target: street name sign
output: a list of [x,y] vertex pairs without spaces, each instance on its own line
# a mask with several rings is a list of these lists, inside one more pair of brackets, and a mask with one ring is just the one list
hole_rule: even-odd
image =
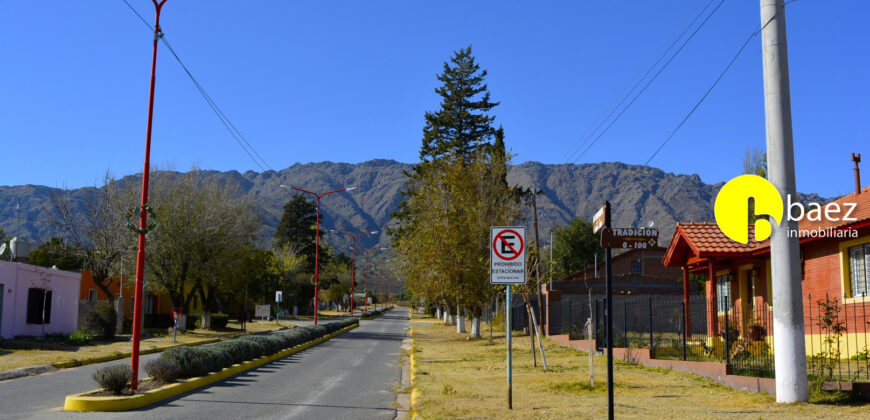
[[607,206],[605,205],[600,208],[593,216],[593,233],[598,233],[601,229],[606,223],[606,218],[607,212],[606,210]]
[[525,227],[514,227],[493,226],[491,230],[491,284],[524,284],[526,280],[525,239]]
[[604,248],[619,248],[642,249],[651,248],[657,246],[658,233],[657,229],[649,228],[605,228],[601,234],[601,246]]

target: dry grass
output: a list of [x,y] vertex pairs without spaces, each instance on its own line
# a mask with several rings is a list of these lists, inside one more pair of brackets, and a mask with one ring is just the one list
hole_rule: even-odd
[[[0,341],[0,372],[18,368],[58,363],[127,353],[131,352],[130,334],[117,337],[112,341],[94,341],[92,345],[79,346],[67,345],[63,343],[41,343],[34,339],[24,340],[10,340]],[[185,333],[178,332],[176,344],[191,344],[217,338],[231,338],[242,333],[240,324],[236,322],[230,322],[226,329],[220,331],[202,330],[193,330]],[[141,340],[140,345],[140,351],[173,345],[172,338],[172,329],[166,331],[159,331],[155,333],[161,335]],[[247,327],[247,333],[270,331],[292,327],[293,323],[282,321],[280,325],[274,322],[248,322]],[[20,349],[23,347],[31,347],[37,349]]]
[[[529,336],[514,337],[513,366],[513,410],[506,409],[505,341],[503,332],[494,336],[494,345],[488,345],[489,328],[483,328],[484,338],[477,340],[466,340],[467,334],[455,334],[455,327],[415,322],[413,326],[415,343],[416,375],[414,385],[422,393],[414,408],[423,419],[483,418],[514,419],[542,418],[565,419],[603,418],[607,416],[606,379],[606,360],[602,355],[595,358],[595,387],[589,387],[588,355],[545,340],[545,348],[550,370],[544,373],[538,353],[538,368],[532,368]],[[752,418],[866,418],[870,404],[839,405],[806,403],[787,405],[776,404],[772,396],[736,391],[699,376],[617,363],[614,367],[616,416],[620,418]]]

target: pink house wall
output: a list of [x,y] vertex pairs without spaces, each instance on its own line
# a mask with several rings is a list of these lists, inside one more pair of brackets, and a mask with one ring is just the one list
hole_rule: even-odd
[[28,288],[46,288],[52,291],[50,323],[46,324],[44,329],[45,333],[70,333],[76,330],[78,311],[78,303],[81,284],[81,274],[77,272],[70,272],[44,268],[22,263],[0,261],[0,282],[3,286],[2,297],[2,319],[0,319],[0,336],[7,339],[22,335],[31,336],[41,336],[43,331],[43,326],[39,324],[27,324],[27,308]]

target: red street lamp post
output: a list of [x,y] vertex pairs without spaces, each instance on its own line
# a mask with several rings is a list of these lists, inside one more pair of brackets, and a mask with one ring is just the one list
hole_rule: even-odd
[[294,186],[282,185],[280,187],[294,190],[310,194],[316,197],[316,229],[315,234],[316,238],[315,257],[315,274],[314,281],[315,285],[314,308],[314,325],[318,325],[318,311],[319,273],[319,237],[320,201],[323,196],[334,193],[354,190],[356,187],[343,188],[318,194],[314,192],[306,190]]
[[356,239],[362,236],[369,235],[373,235],[378,233],[378,231],[373,231],[360,233],[356,235],[338,230],[333,229],[329,232],[338,233],[352,238],[353,242],[352,250],[353,254],[352,259],[352,279],[350,291],[350,315],[352,319],[354,316],[354,296],[355,274],[355,255],[356,247],[355,243]]
[[156,66],[158,41],[163,35],[159,24],[161,10],[166,0],[152,0],[156,10],[153,45],[152,64],[149,99],[145,154],[142,185],[139,228],[135,230],[139,233],[138,244],[133,315],[131,363],[132,373],[130,386],[132,391],[136,391],[138,387],[138,375],[141,328],[143,284],[145,255],[145,236],[148,230],[147,221],[147,212],[150,160],[150,151],[153,115]]
[[365,269],[366,273],[365,286],[365,310],[368,311],[368,284],[369,262],[369,254],[373,252],[378,251],[386,250],[387,248],[380,247],[382,248],[374,248],[367,250],[362,250],[366,255],[366,264]]

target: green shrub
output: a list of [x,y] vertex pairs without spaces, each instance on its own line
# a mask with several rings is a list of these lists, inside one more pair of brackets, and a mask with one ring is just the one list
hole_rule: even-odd
[[83,326],[78,328],[75,332],[71,333],[66,339],[66,343],[73,345],[85,345],[89,344],[94,338],[94,334],[86,327]]
[[186,330],[192,330],[200,327],[200,315],[198,314],[188,314],[186,317]]
[[180,377],[184,378],[201,376],[209,372],[208,367],[205,365],[206,361],[201,355],[197,354],[197,349],[188,347],[173,347],[163,352],[161,357],[171,361],[180,368]]
[[220,313],[216,313],[211,315],[211,329],[221,329],[226,328],[229,320],[229,315]]
[[146,373],[153,379],[163,384],[175,382],[181,375],[181,369],[172,361],[165,358],[157,358],[146,363],[144,368]]
[[232,363],[236,364],[251,360],[259,356],[255,355],[255,351],[250,341],[240,340],[233,339],[216,344],[214,347],[227,354],[231,357]]
[[204,364],[207,370],[204,374],[218,371],[233,364],[233,359],[229,354],[214,346],[208,346],[206,347],[200,347],[196,348],[197,351],[205,361]]
[[95,372],[92,377],[103,389],[110,391],[117,395],[121,393],[129,384],[132,377],[132,371],[129,365],[123,364],[117,364],[115,365],[110,365]]
[[113,305],[108,302],[99,302],[94,306],[94,311],[89,318],[88,324],[91,330],[101,334],[104,339],[110,339],[114,337],[116,324],[116,312]]

